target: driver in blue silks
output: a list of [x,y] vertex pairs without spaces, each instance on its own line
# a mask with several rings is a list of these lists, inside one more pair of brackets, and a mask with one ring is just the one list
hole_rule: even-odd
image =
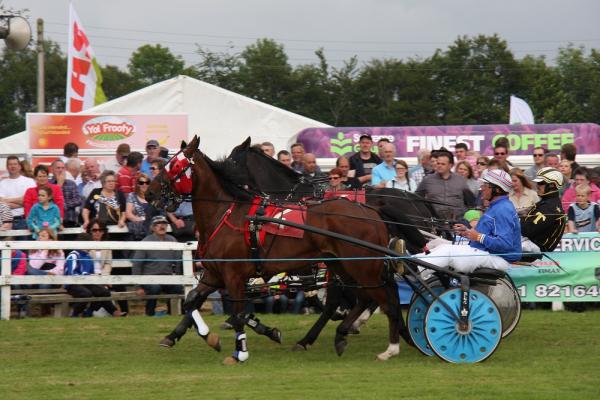
[[446,267],[459,272],[471,272],[480,267],[492,268],[504,271],[508,269],[511,262],[519,261],[521,257],[521,239],[520,222],[515,207],[508,198],[508,194],[512,188],[511,176],[503,170],[486,170],[481,178],[483,182],[481,189],[483,199],[489,200],[490,204],[488,209],[481,217],[476,227],[472,229],[460,224],[454,225],[454,230],[461,236],[469,240],[468,246],[462,245],[442,244],[431,250],[429,254],[418,254],[416,258],[440,267]]

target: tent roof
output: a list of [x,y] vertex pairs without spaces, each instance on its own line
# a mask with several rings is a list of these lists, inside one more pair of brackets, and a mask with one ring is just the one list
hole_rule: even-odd
[[[246,137],[251,136],[254,143],[268,141],[273,143],[276,150],[287,149],[293,143],[298,132],[309,127],[324,127],[328,125],[255,100],[201,81],[185,76],[178,76],[155,84],[89,109],[84,113],[125,113],[134,114],[187,113],[189,117],[189,126],[188,139],[197,133],[201,138],[201,147],[211,158],[227,154],[235,146],[241,143]],[[0,147],[16,153],[27,153],[29,149],[28,145],[27,132],[22,132],[0,140]]]

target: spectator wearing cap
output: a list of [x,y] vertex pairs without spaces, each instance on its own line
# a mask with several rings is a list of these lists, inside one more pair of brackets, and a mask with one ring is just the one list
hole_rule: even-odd
[[105,170],[119,171],[126,163],[127,158],[131,152],[130,145],[126,143],[122,143],[118,145],[116,151],[115,156],[116,157],[105,163]]
[[143,159],[143,155],[139,152],[133,152],[129,154],[126,160],[126,164],[119,169],[117,173],[117,180],[116,189],[120,191],[124,194],[127,194],[133,192],[136,186],[136,180],[140,170],[142,163]]
[[396,149],[394,145],[390,143],[386,143],[383,147],[383,162],[373,168],[371,176],[371,185],[376,186],[382,183],[384,187],[387,181],[391,181],[396,175],[395,166],[395,153]]
[[140,169],[140,172],[145,174],[151,177],[151,171],[150,169],[152,161],[160,158],[160,146],[157,140],[152,139],[152,140],[147,141],[146,146],[147,157],[143,160],[142,165]]
[[[180,275],[182,272],[181,258],[182,256],[180,251],[170,250],[161,250],[148,249],[144,250],[138,250],[135,252],[132,270],[132,275]],[[144,242],[177,242],[175,238],[167,233],[168,221],[166,217],[162,216],[154,216],[151,221],[151,229],[152,233],[143,239]],[[149,285],[140,285],[136,290],[139,296],[148,295],[157,295],[162,293],[171,294],[183,294],[183,287],[180,285],[170,285],[153,284]],[[151,299],[146,302],[145,313],[149,316],[155,315],[156,300]]]
[[370,183],[372,178],[371,174],[373,169],[382,162],[381,158],[376,154],[371,151],[373,143],[372,138],[369,134],[362,134],[359,139],[359,151],[350,157],[350,170],[347,176],[357,178],[361,184]]

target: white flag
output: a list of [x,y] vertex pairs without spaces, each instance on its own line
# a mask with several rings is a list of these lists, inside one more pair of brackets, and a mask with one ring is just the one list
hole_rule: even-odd
[[509,124],[534,124],[534,119],[532,111],[528,104],[524,100],[519,98],[515,96],[510,96],[510,113]]
[[67,79],[66,102],[66,112],[79,112],[107,101],[101,86],[102,80],[101,72],[96,60],[95,55],[76,12],[72,4],[70,4],[70,10],[68,44],[68,62]]

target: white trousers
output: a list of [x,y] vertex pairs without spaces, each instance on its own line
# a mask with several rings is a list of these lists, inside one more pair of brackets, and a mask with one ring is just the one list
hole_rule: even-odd
[[522,242],[522,250],[523,252],[527,252],[540,253],[541,251],[539,247],[527,237],[521,236]]
[[454,271],[466,273],[471,272],[480,267],[492,268],[505,271],[509,268],[510,264],[501,257],[493,255],[485,251],[468,246],[463,245],[441,244],[431,250],[429,254],[421,253],[416,255],[415,258],[435,265],[439,267],[447,267]]

